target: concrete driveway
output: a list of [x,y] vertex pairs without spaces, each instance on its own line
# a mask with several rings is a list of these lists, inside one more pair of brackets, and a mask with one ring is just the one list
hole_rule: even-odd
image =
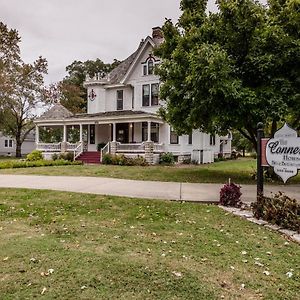
[[[219,198],[219,194],[222,184],[209,184],[187,183],[165,182],[128,180],[120,179],[96,177],[77,177],[55,176],[12,175],[0,175],[0,187],[15,188],[44,189],[84,193],[142,198],[189,201],[209,203],[218,202]],[[291,197],[300,200],[300,185],[291,185],[285,186],[265,186],[265,194],[269,195],[272,193],[280,191],[284,192]],[[242,201],[249,203],[255,201],[256,193],[256,186],[252,185],[242,185]]]

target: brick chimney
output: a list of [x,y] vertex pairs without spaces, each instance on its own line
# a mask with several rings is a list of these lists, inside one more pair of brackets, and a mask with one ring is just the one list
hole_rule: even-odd
[[152,38],[157,41],[161,40],[165,37],[163,37],[163,33],[161,27],[155,27],[153,28],[152,29]]

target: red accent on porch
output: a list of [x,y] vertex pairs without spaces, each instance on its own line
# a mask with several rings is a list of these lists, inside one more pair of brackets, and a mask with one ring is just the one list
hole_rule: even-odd
[[80,156],[75,159],[84,162],[82,163],[93,164],[100,164],[100,152],[95,152],[97,151],[91,152],[93,151],[86,151],[88,152],[83,152]]

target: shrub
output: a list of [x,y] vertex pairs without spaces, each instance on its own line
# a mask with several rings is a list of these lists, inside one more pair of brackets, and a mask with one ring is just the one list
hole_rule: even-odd
[[294,230],[300,233],[300,204],[294,199],[292,199],[283,193],[279,192],[272,197],[261,197],[254,203],[252,205],[253,212],[255,217],[277,225],[287,229]]
[[74,153],[72,152],[65,152],[67,153],[62,153],[59,155],[59,159],[62,160],[73,161],[74,159]]
[[38,150],[34,150],[26,156],[26,160],[29,161],[35,161],[42,160],[43,158],[42,152]]
[[51,158],[52,158],[53,161],[56,161],[59,157],[57,153],[54,153]]
[[174,164],[175,161],[174,156],[172,153],[168,152],[167,153],[163,153],[160,158],[160,162],[158,163],[168,165]]
[[127,157],[123,155],[117,155],[105,154],[104,156],[103,154],[102,162],[103,164],[112,165],[132,166],[147,166],[148,164],[145,159],[144,157],[139,157],[133,158]]
[[240,198],[242,194],[240,191],[241,187],[240,186],[233,183],[227,183],[221,188],[220,193],[220,201],[219,203],[224,206],[239,207],[241,207],[242,203]]
[[113,161],[112,157],[113,159],[112,155],[107,153],[108,154],[104,154],[102,158],[102,163],[105,164],[109,165],[112,164],[112,159]]
[[77,161],[73,162],[65,160],[55,160],[57,161],[49,160],[27,161],[19,160],[11,160],[13,161],[0,162],[0,169],[19,168],[37,167],[50,166],[54,166],[73,165],[81,165],[82,163],[83,162]]

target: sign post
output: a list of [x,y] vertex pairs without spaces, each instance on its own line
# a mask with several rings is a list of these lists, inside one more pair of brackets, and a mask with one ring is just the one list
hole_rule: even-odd
[[264,132],[263,127],[265,126],[261,122],[257,124],[257,200],[261,197],[263,196],[264,182],[263,172],[262,159],[262,138],[264,138]]

